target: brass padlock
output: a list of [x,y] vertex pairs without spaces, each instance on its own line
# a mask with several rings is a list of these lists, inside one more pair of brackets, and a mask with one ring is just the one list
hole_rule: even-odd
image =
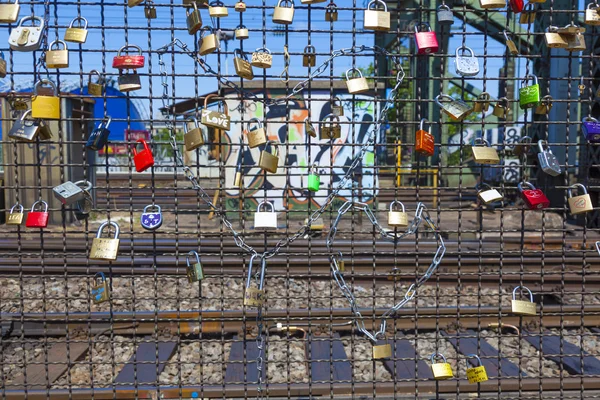
[[[195,251],[190,251],[186,257],[186,265],[187,263],[186,271],[187,277],[189,283],[197,282],[203,280],[204,276],[203,274],[203,270],[199,254]],[[190,263],[190,256],[195,256],[195,263],[193,264]]]
[[[593,205],[590,196],[587,191],[584,185],[577,183],[568,188],[568,203],[571,213],[571,214],[575,215],[589,212],[594,210]],[[579,188],[583,191],[582,195],[573,196],[572,193],[573,188],[577,191]]]
[[333,267],[334,272],[338,271],[342,273],[345,272],[345,262],[343,257],[343,253],[339,250],[337,255],[332,255],[331,258],[331,262],[333,263]]
[[[385,2],[381,0],[371,0],[368,4],[364,12],[364,29],[386,32],[390,30],[390,14],[387,9],[387,6]],[[375,6],[372,10],[371,6]]]
[[[94,277],[94,283],[91,288],[91,293],[92,300],[95,304],[99,304],[109,300],[110,294],[110,288],[108,283],[103,272],[97,272]],[[97,280],[100,279],[100,281]]]
[[344,116],[344,106],[342,100],[337,96],[333,98],[331,107],[332,109],[332,113],[337,116],[339,117]]
[[474,144],[471,146],[474,162],[481,164],[498,164],[500,160],[497,151],[492,147],[490,145],[488,141],[484,139],[479,137],[474,140]]
[[[73,19],[70,24],[66,31],[64,36],[64,40],[68,42],[79,43],[85,43],[87,38],[88,30],[87,32],[88,23],[87,19],[81,16],[78,16]],[[79,23],[77,28],[73,26],[76,21],[80,22]]]
[[510,112],[509,101],[506,97],[503,97],[499,99],[494,107],[493,111],[493,115],[501,119],[507,119],[509,115]]
[[476,358],[478,362],[478,365],[474,367],[470,367],[467,359],[467,366],[466,373],[469,383],[473,384],[487,381],[488,379],[487,373],[485,368],[482,364],[481,359],[475,354],[469,354],[465,356],[468,358]]
[[252,80],[254,77],[252,66],[248,60],[246,54],[239,49],[234,49],[234,64],[235,70],[237,75],[243,79]]
[[[34,97],[31,103],[31,115],[33,118],[46,119],[60,119],[61,115],[60,110],[60,99],[58,96],[57,86],[51,81],[47,79],[42,79],[35,84],[34,89]],[[52,86],[54,95],[50,96],[38,95],[38,88],[44,84]]]
[[315,47],[311,45],[307,45],[304,49],[303,60],[303,66],[306,67],[314,67],[316,64],[316,51]]
[[[536,305],[533,301],[533,295],[531,291],[527,287],[523,286],[518,286],[514,288],[512,295],[512,303],[511,301],[512,308],[512,314],[522,315],[535,316],[536,314]],[[516,294],[518,289],[521,288],[529,293],[530,301],[516,300]]]
[[234,9],[237,12],[245,12],[247,8],[245,2],[242,0],[240,0],[235,4]]
[[335,3],[332,2],[326,6],[325,11],[325,21],[330,22],[334,22],[338,20],[338,11],[337,7]]
[[[92,96],[97,96],[99,97],[103,95],[104,89],[104,84],[102,76],[99,71],[95,70],[91,70],[89,74],[89,78],[87,87],[88,91],[88,94]],[[96,83],[92,82],[92,75],[97,75],[98,79]]]
[[558,27],[554,26],[549,26],[546,33],[544,34],[547,47],[550,48],[568,48],[567,38],[559,33],[558,32]]
[[549,114],[550,110],[551,110],[553,105],[552,100],[553,100],[551,96],[549,95],[545,95],[541,100],[538,105],[535,109],[535,114],[543,115],[545,114]]
[[486,92],[482,92],[478,97],[475,103],[473,108],[474,112],[480,113],[483,112],[487,112],[489,108],[490,104],[490,94]]
[[[65,42],[60,40],[54,40],[50,45],[50,50],[47,51],[45,56],[46,58],[46,66],[49,68],[54,68],[58,69],[63,68],[68,68],[69,64],[69,54],[67,46]],[[64,48],[60,49],[58,48],[61,43]]]
[[597,2],[592,2],[587,5],[587,7],[585,11],[585,17],[584,22],[589,25],[600,25],[600,11],[599,13],[600,6]]
[[210,94],[205,97],[204,106],[201,112],[201,123],[206,126],[216,129],[220,130],[229,131],[231,126],[230,124],[231,120],[228,111],[228,107],[226,101],[222,100],[219,104],[219,109],[222,104],[224,112],[216,111],[209,110],[209,106],[208,101],[212,98],[218,98],[218,95],[214,94]]
[[486,9],[498,9],[506,7],[506,0],[479,0],[480,4],[480,7]]
[[[22,205],[18,203],[16,203],[16,204],[12,206],[8,215],[7,214],[6,223],[8,225],[20,225],[22,222],[24,214],[24,209]],[[13,211],[18,207],[19,211],[17,212]]]
[[202,20],[201,15],[199,11],[195,2],[192,2],[192,10],[186,9],[186,21],[188,33],[191,35],[195,35],[202,27]]
[[248,28],[244,25],[241,24],[236,27],[235,32],[235,38],[238,40],[244,40],[249,38],[249,32]]
[[248,273],[245,287],[244,298],[244,305],[248,307],[255,307],[259,308],[263,305],[265,298],[265,293],[263,289],[264,285],[264,274],[266,267],[266,259],[262,259],[261,271],[255,275],[260,276],[260,280],[257,287],[251,287],[252,280],[255,274],[253,272],[253,263],[257,253],[253,253],[251,257],[249,262]]
[[[204,55],[211,54],[219,48],[219,41],[215,33],[213,28],[209,26],[204,26],[201,31],[199,42],[199,54]],[[204,35],[207,30],[211,34]]]
[[247,126],[247,130],[248,144],[250,148],[254,148],[267,143],[267,137],[266,132],[262,124],[258,118],[253,118],[249,120]]
[[581,51],[582,51],[586,50],[586,46],[585,37],[580,33],[572,35],[566,35],[567,39],[567,45],[566,50],[570,52]]
[[520,156],[528,154],[531,148],[532,138],[528,136],[524,136],[513,147],[513,153],[517,156],[521,157]]
[[[498,190],[494,189],[489,185],[485,183],[480,183],[476,185],[476,190],[478,190],[477,196],[486,205],[494,202],[501,201],[503,197]],[[483,188],[486,187],[487,189]]]
[[[119,236],[120,230],[118,225],[115,221],[101,223],[96,236],[93,240],[89,258],[92,260],[116,260],[119,246]],[[114,227],[115,233],[113,238],[102,238],[103,230],[107,227],[110,233],[110,227]]]
[[146,2],[144,8],[145,17],[148,19],[156,19],[157,17],[157,12],[156,7],[155,7],[153,2],[149,0],[146,0]]
[[132,8],[142,3],[145,0],[128,0],[128,7],[131,8]]
[[0,51],[0,78],[2,78],[6,77],[7,73],[7,65],[3,51]]
[[505,30],[504,29],[503,34],[505,38],[505,42],[508,50],[511,55],[517,55],[520,53],[519,52],[515,43],[509,36],[507,31]]
[[523,24],[532,24],[535,22],[536,14],[536,10],[531,2],[529,2],[525,7],[521,13],[520,16],[520,23]]
[[[184,139],[185,147],[186,151],[192,151],[204,144],[204,136],[197,119],[195,117],[191,117],[186,120],[184,124]],[[194,128],[191,130],[189,130],[189,122],[194,122]]]
[[441,107],[441,110],[453,120],[456,121],[462,121],[469,115],[473,112],[473,108],[461,100],[455,100],[450,96],[442,93],[436,97],[435,101],[437,105]]
[[253,66],[264,69],[271,68],[272,64],[272,58],[271,51],[264,47],[256,49],[252,54],[251,63],[252,67]]
[[219,0],[217,0],[209,3],[209,13],[210,17],[217,18],[227,17],[228,15],[228,10],[225,6],[223,2]]
[[320,131],[320,139],[327,139],[331,140],[341,138],[341,127],[339,123],[340,119],[339,117],[333,114],[330,114],[326,116],[321,124]]
[[[346,78],[346,83],[348,90],[349,94],[358,94],[363,93],[369,91],[369,86],[367,80],[363,76],[361,71],[357,68],[354,67],[347,70],[345,74]],[[358,73],[358,77],[354,77],[354,73]],[[352,72],[352,79],[349,74]]]
[[[269,140],[266,144],[265,149],[261,151],[259,161],[259,167],[264,170],[272,173],[276,173],[278,168],[279,158],[279,149],[277,143],[274,141]],[[271,148],[271,152],[267,152],[266,148],[270,146]]]
[[0,22],[5,23],[13,23],[17,21],[19,13],[20,7],[18,0],[13,3],[6,3],[0,4]]
[[373,359],[381,359],[390,358],[392,355],[392,349],[390,343],[385,338],[386,342],[387,343],[375,345],[372,348],[372,353]]
[[[440,353],[434,353],[431,357],[431,366],[434,379],[439,380],[444,380],[453,378],[453,374],[452,369],[449,363],[447,363],[446,358]],[[436,358],[440,358],[444,361],[442,363],[436,362]]]
[[[388,215],[388,225],[394,227],[408,227],[408,216],[405,210],[405,208],[402,202],[395,200],[390,203]],[[394,210],[394,205],[398,203],[401,207],[401,211]]]
[[294,13],[295,9],[294,8],[294,4],[293,0],[279,0],[275,8],[274,7],[273,15],[272,19],[274,23],[289,25],[293,22]]

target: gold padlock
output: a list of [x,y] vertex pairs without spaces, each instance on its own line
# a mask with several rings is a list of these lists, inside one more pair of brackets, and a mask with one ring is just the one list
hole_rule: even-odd
[[217,0],[209,3],[209,13],[210,17],[218,18],[227,17],[228,15],[228,11],[227,7],[225,7],[224,3],[219,0]]
[[[408,227],[408,217],[404,207],[403,203],[397,200],[393,200],[390,204],[388,215],[388,225],[395,227]],[[393,209],[395,204],[399,204],[401,207],[401,212]]]
[[[191,117],[186,120],[184,124],[184,142],[186,151],[192,151],[204,144],[204,136],[197,119],[195,117]],[[189,124],[191,121],[195,126],[189,131]]]
[[244,305],[248,307],[261,307],[264,302],[265,294],[264,290],[262,290],[252,287],[248,287],[250,288],[246,288],[244,295]]
[[272,64],[272,58],[271,51],[264,47],[256,49],[252,54],[251,63],[252,67],[253,66],[264,69],[271,68]]
[[339,123],[340,118],[332,113],[325,117],[321,124],[320,131],[320,139],[327,139],[331,140],[341,138],[341,127]]
[[[87,38],[88,30],[87,32],[88,23],[87,19],[81,16],[78,16],[73,19],[70,24],[65,33],[64,40],[68,42],[81,43],[85,43]],[[78,27],[73,26],[76,21],[80,22]]]
[[450,96],[442,93],[436,97],[435,101],[436,103],[446,115],[448,115],[452,120],[457,121],[462,121],[469,115],[473,112],[473,108],[468,105],[468,104],[461,100],[456,100]]
[[[69,54],[67,46],[65,42],[60,40],[55,40],[50,44],[50,48],[46,53],[46,66],[49,68],[54,68],[58,69],[63,68],[68,68],[69,64]],[[59,49],[61,43],[64,48]]]
[[336,270],[340,272],[345,272],[345,262],[343,257],[343,253],[339,250],[337,255],[332,255],[331,258],[333,265],[334,271]]
[[[513,314],[521,315],[536,316],[536,305],[533,301],[533,295],[531,291],[527,287],[523,286],[518,286],[514,288],[512,295],[512,303],[511,301],[512,309]],[[530,297],[530,301],[516,300],[516,294],[518,289],[521,288],[528,292]]]
[[275,23],[287,25],[291,24],[293,22],[294,12],[294,4],[293,0],[279,0],[276,7],[274,9],[272,21]]
[[505,42],[509,52],[512,55],[517,55],[520,53],[519,52],[515,43],[509,36],[507,31],[505,30],[504,29],[503,34],[505,38]]
[[6,3],[0,4],[0,22],[5,23],[13,23],[17,21],[19,13],[20,7],[18,0],[13,3]]
[[[590,196],[587,191],[584,185],[577,183],[568,188],[568,203],[571,213],[571,214],[575,215],[585,213],[593,210],[593,205]],[[572,191],[574,188],[577,192],[580,188],[584,194],[582,195],[573,196]]]
[[506,97],[499,98],[493,110],[493,115],[501,119],[507,119],[509,115],[510,112],[509,101]]
[[[110,294],[110,287],[107,281],[103,272],[97,272],[94,277],[94,283],[91,288],[91,293],[92,300],[95,304],[99,304],[109,300]],[[97,280],[100,279],[100,281]]]
[[333,114],[339,117],[344,116],[344,106],[342,100],[337,96],[333,98],[331,107],[332,111]]
[[481,359],[475,354],[470,354],[465,356],[468,358],[476,358],[478,361],[478,366],[470,367],[467,358],[467,366],[466,373],[468,381],[472,384],[474,383],[478,383],[487,381],[488,379],[487,373],[485,368],[482,364]]
[[[231,119],[228,112],[228,107],[226,101],[222,100],[222,101],[218,103],[219,111],[215,111],[209,110],[209,99],[214,98],[218,99],[218,95],[213,93],[206,96],[204,102],[204,107],[201,113],[201,123],[206,126],[216,129],[220,130],[229,131],[231,126]],[[220,111],[221,107],[223,108],[223,112]]]
[[[502,201],[503,197],[498,190],[494,189],[489,185],[485,183],[480,183],[476,185],[476,190],[478,190],[477,194],[479,199],[486,205],[497,201]],[[488,189],[484,189],[485,186]]]
[[[219,41],[216,34],[214,32],[213,28],[209,26],[204,26],[200,32],[199,47],[200,47],[199,52],[200,55],[204,55],[211,54],[219,48]],[[205,36],[204,34],[207,31],[211,33]]]
[[480,2],[480,7],[484,9],[497,9],[506,7],[506,1],[504,0],[479,0]]
[[316,64],[316,51],[315,47],[311,45],[307,45],[304,49],[303,60],[303,66],[306,67],[314,67]]
[[[266,144],[265,148],[260,154],[259,163],[259,167],[264,170],[272,173],[276,173],[278,168],[279,158],[279,149],[277,143],[274,141],[269,140]],[[266,148],[270,146],[271,148],[271,152],[267,152]]]
[[600,15],[599,10],[600,6],[598,3],[592,2],[587,5],[587,7],[585,13],[585,17],[584,22],[589,25],[600,25]]
[[[42,79],[36,83],[34,87],[34,97],[31,103],[31,114],[32,118],[47,119],[60,119],[60,100],[56,86],[53,82],[47,79]],[[44,84],[49,85],[53,87],[54,96],[48,96],[38,95],[38,87]]]
[[[99,97],[103,95],[104,89],[104,85],[102,76],[99,71],[95,70],[91,70],[89,74],[88,87],[87,85],[88,90],[88,94],[92,96],[97,96]],[[92,82],[92,75],[97,75],[98,79],[96,83]]]
[[335,3],[332,2],[326,6],[325,11],[325,21],[330,22],[334,22],[338,20],[338,12],[337,7]]
[[585,37],[580,33],[576,33],[578,34],[570,35],[566,35],[567,41],[567,45],[566,50],[570,52],[581,51],[582,51],[586,50],[586,46]]
[[[364,12],[364,29],[386,32],[390,30],[390,14],[387,9],[387,6],[385,2],[381,0],[371,0],[368,5]],[[370,8],[373,4],[374,8]]]
[[486,92],[482,92],[478,97],[475,103],[473,108],[474,112],[478,112],[479,113],[488,111],[490,104],[490,94]]
[[386,338],[386,343],[378,345],[373,345],[372,350],[373,359],[379,359],[390,358],[392,355],[392,350],[391,345],[388,343]]
[[0,51],[0,78],[2,78],[6,77],[7,73],[7,65],[6,60],[5,60],[3,51]]
[[[113,221],[109,222],[104,222],[99,228],[96,236],[93,240],[89,258],[92,260],[116,260],[119,246],[119,236],[120,230],[118,224]],[[114,227],[115,233],[114,238],[102,238],[103,230],[107,227],[110,231],[110,227]]]
[[234,49],[234,65],[237,75],[243,79],[252,80],[254,77],[252,66],[248,60],[245,53],[244,53],[239,49]]
[[[453,372],[451,367],[449,363],[447,363],[446,358],[440,353],[434,353],[431,357],[431,366],[434,379],[439,380],[444,380],[453,378]],[[436,358],[440,358],[444,361],[440,363],[436,363]]]
[[520,16],[520,23],[523,24],[531,24],[535,22],[536,12],[536,11],[533,4],[530,1],[525,7],[521,13]]
[[[9,214],[7,215],[6,224],[9,225],[20,225],[22,222],[24,214],[24,209],[22,205],[18,203],[11,207]],[[14,211],[16,207],[18,207],[20,211],[16,212]]]
[[234,10],[238,12],[245,12],[247,8],[246,5],[243,0],[241,0],[237,2],[234,7]]
[[548,114],[552,108],[553,105],[552,100],[553,100],[551,96],[547,95],[543,97],[538,105],[535,109],[535,114],[541,115]]
[[[349,94],[358,94],[366,92],[370,89],[367,80],[363,76],[361,71],[354,67],[346,71],[345,76],[346,74],[346,83],[348,90]],[[350,78],[349,74],[351,71],[353,74],[356,73],[360,76],[356,77]]]
[[473,158],[476,163],[485,164],[498,164],[500,160],[498,154],[496,150],[490,146],[489,142],[482,138],[476,138],[472,146]]
[[238,40],[244,40],[249,38],[249,32],[248,28],[244,25],[241,24],[236,27],[235,32],[235,38]]
[[568,48],[568,43],[566,38],[558,32],[558,27],[554,26],[549,26],[546,33],[544,34],[547,47],[550,48]]
[[264,128],[262,124],[258,118],[253,118],[249,120],[247,126],[247,130],[248,144],[250,148],[254,148],[267,143],[267,136]]
[[201,15],[199,11],[195,2],[192,2],[192,11],[188,7],[186,10],[186,22],[188,33],[191,35],[195,35],[202,27],[202,20]]

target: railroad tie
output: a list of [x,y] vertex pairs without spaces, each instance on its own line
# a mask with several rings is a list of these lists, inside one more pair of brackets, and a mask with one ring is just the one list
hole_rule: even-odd
[[352,369],[339,334],[340,333],[334,333],[333,337],[323,336],[311,336],[308,343],[310,347],[310,353],[311,379],[313,383],[324,382],[339,381],[352,382]]
[[397,333],[395,339],[389,339],[389,341],[379,340],[378,344],[390,343],[392,350],[393,358],[389,359],[384,359],[383,363],[386,369],[391,373],[395,380],[405,379],[409,380],[422,379],[433,379],[431,369],[424,360],[417,360],[418,356],[416,350],[408,339],[404,339],[402,333]]
[[174,353],[177,346],[177,341],[158,342],[151,336],[145,336],[144,342],[140,343],[135,352],[129,360],[127,364],[122,368],[115,380],[115,384],[127,385],[156,384],[160,375],[164,369],[166,363]]
[[[258,374],[255,362],[258,354],[258,349],[256,341],[252,339],[245,341],[238,335],[234,335],[233,341],[230,352],[229,361],[226,366],[225,381],[226,384],[234,384],[253,383],[258,381]],[[264,363],[262,373],[264,380],[266,376],[266,363]],[[246,357],[244,360],[244,346],[246,349]],[[247,370],[244,372],[244,367]]]

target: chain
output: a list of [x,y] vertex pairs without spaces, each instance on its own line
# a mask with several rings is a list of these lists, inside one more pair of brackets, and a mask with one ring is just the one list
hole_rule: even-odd
[[[364,203],[348,201],[341,207],[328,235],[326,243],[330,253],[331,267],[334,279],[344,296],[348,301],[355,320],[356,328],[371,340],[373,344],[377,344],[377,338],[385,336],[387,318],[393,316],[397,311],[414,298],[417,289],[429,279],[442,261],[446,248],[443,240],[431,218],[427,209],[423,203],[418,203],[413,221],[405,232],[398,234],[386,231],[377,220],[370,207]],[[364,212],[383,238],[393,241],[397,241],[409,235],[416,233],[421,223],[425,220],[428,230],[433,232],[437,240],[440,244],[432,261],[426,272],[406,290],[403,299],[389,309],[382,315],[379,330],[371,333],[366,328],[363,317],[360,312],[351,288],[347,285],[339,268],[337,260],[332,249],[340,220],[351,209]]]
[[288,46],[284,44],[284,69],[280,75],[279,78],[285,83],[289,82],[289,74],[290,56],[288,50]]

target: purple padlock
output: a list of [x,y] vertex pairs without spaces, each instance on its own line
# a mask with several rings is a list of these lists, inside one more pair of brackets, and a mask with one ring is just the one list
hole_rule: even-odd
[[[145,207],[141,216],[141,223],[142,227],[148,230],[154,230],[159,228],[162,224],[163,220],[160,206],[156,205],[149,205]],[[149,209],[153,209],[157,211],[154,212],[149,212]]]
[[582,130],[586,138],[589,142],[596,143],[600,143],[600,122],[596,119],[592,117],[587,117],[582,120]]

